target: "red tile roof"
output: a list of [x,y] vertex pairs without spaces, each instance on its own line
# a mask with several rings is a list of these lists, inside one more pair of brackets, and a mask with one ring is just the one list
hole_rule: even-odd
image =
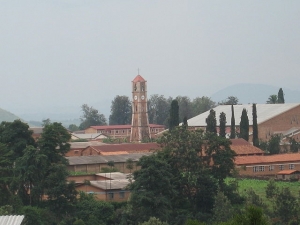
[[300,153],[293,153],[289,154],[278,154],[274,155],[258,156],[236,156],[235,159],[235,164],[238,165],[248,165],[267,164],[276,163],[295,162],[300,162]]
[[134,79],[133,82],[142,82],[146,81],[141,75],[137,75]]
[[238,138],[240,139],[230,139],[230,140],[233,146],[234,145],[251,145],[249,142],[242,138]]
[[130,143],[126,144],[114,144],[99,146],[89,146],[93,149],[98,152],[106,154],[108,153],[119,154],[124,154],[124,152],[128,152],[126,153],[133,152],[150,152],[151,150],[155,150],[160,148],[158,144],[156,143],[138,143],[134,144]]
[[236,154],[241,156],[242,155],[262,155],[265,153],[262,150],[254,146],[245,140],[243,139],[231,139],[232,144],[230,146],[233,151],[235,151]]
[[292,174],[296,172],[300,172],[296,170],[283,170],[277,173],[278,174],[287,175]]

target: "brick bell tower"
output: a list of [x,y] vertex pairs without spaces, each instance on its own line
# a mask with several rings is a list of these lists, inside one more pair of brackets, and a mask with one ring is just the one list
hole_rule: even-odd
[[150,130],[148,117],[147,98],[147,81],[141,76],[139,75],[138,74],[132,82],[132,118],[131,131],[130,142],[141,142],[141,141],[146,139],[150,139]]

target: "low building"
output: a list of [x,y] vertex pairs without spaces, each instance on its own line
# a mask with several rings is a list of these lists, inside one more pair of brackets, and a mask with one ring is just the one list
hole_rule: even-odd
[[[131,129],[132,125],[109,125],[107,126],[92,126],[86,129],[85,132],[86,134],[95,133],[99,133],[104,134],[110,137],[110,138],[123,139],[129,139],[131,133]],[[155,135],[160,132],[166,129],[164,125],[153,124],[149,124],[150,130],[150,134],[151,138],[155,138]]]
[[78,140],[96,141],[98,141],[102,142],[104,140],[102,139],[107,139],[108,137],[109,136],[99,133],[94,133],[80,134],[72,133],[71,136],[71,140],[75,141]]
[[[109,155],[103,155],[81,156],[77,156],[67,157],[65,158],[69,161],[68,170],[73,173],[87,173],[92,174],[101,172],[105,167],[105,169],[109,168],[108,164],[109,160],[114,162],[114,166],[117,171],[124,173],[131,173],[136,170],[141,169],[139,168],[141,167],[137,166],[137,163],[142,156],[147,156],[151,154],[153,154],[149,152],[144,152],[146,153],[133,153],[129,154]],[[127,168],[128,166],[128,160],[132,160],[133,164],[133,169],[131,170]]]
[[[284,133],[289,130],[296,127],[300,128],[300,103],[287,103],[283,104],[256,104],[257,113],[258,133],[258,137],[260,140],[267,141],[275,134]],[[234,105],[234,109],[236,130],[239,130],[239,126],[242,110],[245,109],[248,111],[249,122],[249,141],[252,142],[253,123],[252,116],[249,115],[252,111],[252,104],[244,104],[242,105]],[[207,125],[206,123],[206,119],[208,116],[210,111],[207,111],[188,120],[189,129],[201,129],[205,130]],[[218,116],[221,112],[225,113],[227,118],[226,129],[227,135],[230,131],[231,121],[230,119],[232,114],[231,109],[231,105],[219,105],[213,109]],[[300,133],[295,138],[300,138]],[[219,122],[217,119],[217,126],[219,126]]]
[[65,155],[66,157],[75,156],[81,156],[83,150],[90,146],[97,146],[106,145],[105,143],[96,141],[88,141],[86,142],[70,142],[70,149]]
[[283,170],[279,172],[278,172],[276,176],[277,179],[284,180],[299,180],[300,178],[300,172],[296,170]]
[[152,152],[158,149],[159,149],[159,145],[156,143],[124,143],[120,144],[109,144],[105,145],[89,146],[82,150],[81,154],[82,156],[95,155],[115,155],[122,154],[137,153]]
[[118,172],[113,172],[111,173],[99,173],[91,175],[71,176],[67,179],[70,181],[74,181],[76,185],[76,190],[95,195],[97,200],[110,201],[127,201],[130,194],[130,192],[127,188],[131,181],[130,178],[130,174],[126,174]]
[[300,170],[300,153],[292,153],[288,154],[265,155],[243,156],[235,156],[235,165],[238,170],[240,175],[253,176],[274,176],[281,171],[286,170]]

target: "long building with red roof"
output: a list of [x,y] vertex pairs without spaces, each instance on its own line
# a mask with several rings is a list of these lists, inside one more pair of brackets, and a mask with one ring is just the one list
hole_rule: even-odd
[[[109,125],[105,126],[92,126],[84,130],[86,131],[83,131],[87,134],[88,133],[101,133],[106,135],[112,138],[129,138],[131,133],[131,129],[132,125]],[[151,138],[155,138],[155,135],[160,132],[166,129],[164,125],[153,124],[149,124]]]

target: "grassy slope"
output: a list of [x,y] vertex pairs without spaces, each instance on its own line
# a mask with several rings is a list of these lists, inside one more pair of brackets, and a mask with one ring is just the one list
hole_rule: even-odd
[[[266,188],[269,181],[262,180],[248,179],[238,179],[239,185],[239,193],[244,196],[246,195],[248,189],[249,190],[251,187],[255,192],[256,194],[260,196],[265,203],[267,203],[267,205],[270,205],[271,201],[266,198]],[[279,189],[287,187],[289,188],[294,196],[297,197],[299,196],[300,186],[300,182],[290,182],[276,181],[276,184]],[[230,179],[232,178],[228,178],[228,182]]]

